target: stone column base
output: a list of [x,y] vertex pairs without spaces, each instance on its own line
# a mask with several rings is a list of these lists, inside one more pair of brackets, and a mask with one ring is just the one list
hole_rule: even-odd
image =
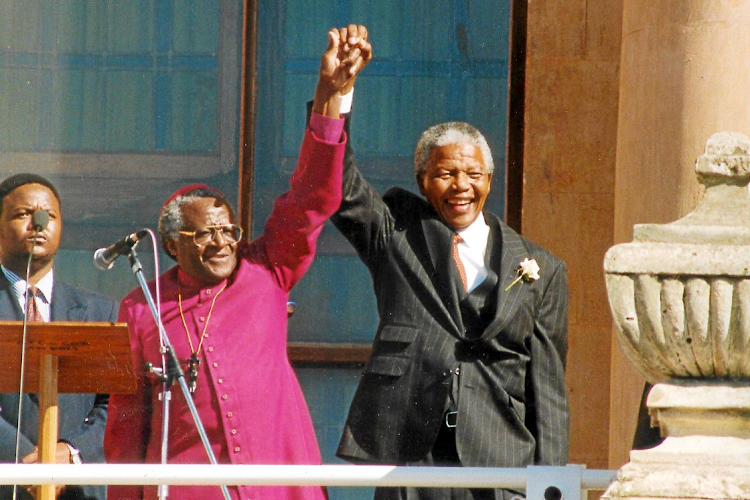
[[686,381],[678,383],[657,384],[647,398],[652,421],[669,435],[663,443],[653,449],[630,451],[630,462],[620,469],[615,480],[602,497],[606,499],[639,498],[644,499],[683,498],[688,499],[750,499],[750,387],[739,383],[696,381]]
[[750,499],[750,440],[730,437],[691,436],[693,437],[668,437],[661,445],[649,450],[635,450],[630,453],[631,461],[620,469],[614,483],[610,486],[601,498],[606,499],[634,498],[643,499],[685,498],[706,499]]

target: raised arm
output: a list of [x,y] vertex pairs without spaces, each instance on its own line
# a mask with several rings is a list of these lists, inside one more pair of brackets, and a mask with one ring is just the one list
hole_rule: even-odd
[[341,30],[330,30],[328,34],[328,46],[321,56],[321,62],[313,105],[313,113],[302,144],[297,168],[290,181],[290,190],[277,199],[262,238],[268,261],[282,287],[289,290],[299,280],[311,263],[315,252],[317,238],[325,222],[338,208],[341,202],[341,176],[346,136],[343,132],[343,122],[340,118],[339,109],[342,90],[351,86],[355,78],[371,58],[371,47],[366,38],[359,35],[360,27],[354,27]]

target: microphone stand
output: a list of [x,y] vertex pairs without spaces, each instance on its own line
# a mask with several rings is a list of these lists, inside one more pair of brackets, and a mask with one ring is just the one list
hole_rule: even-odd
[[[19,464],[19,459],[21,428],[21,419],[23,408],[23,390],[25,375],[26,343],[28,316],[28,312],[26,309],[29,305],[29,292],[31,287],[29,284],[31,268],[31,264],[33,257],[34,246],[39,233],[45,229],[49,221],[49,213],[42,209],[36,209],[32,215],[32,222],[34,230],[34,235],[27,262],[25,280],[26,278],[23,318],[21,350],[21,354],[18,409],[16,424],[15,447],[14,463]],[[18,485],[14,484],[12,491],[12,500],[16,500],[18,493]]]
[[[166,463],[167,453],[169,409],[171,398],[170,386],[176,380],[181,388],[205,450],[211,464],[216,465],[217,463],[204,428],[185,380],[184,374],[159,315],[143,274],[142,266],[133,247],[128,254],[132,272],[136,277],[143,292],[163,340],[164,346],[162,356],[166,358],[166,371],[146,365],[148,370],[159,375],[163,382],[162,397],[163,409],[162,444],[162,463]],[[167,497],[167,485],[159,485],[159,498],[163,499]],[[226,485],[220,485],[224,500],[231,500]]]

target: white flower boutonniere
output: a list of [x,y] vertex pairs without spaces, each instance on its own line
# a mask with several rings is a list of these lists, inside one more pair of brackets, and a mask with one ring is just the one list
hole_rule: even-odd
[[523,281],[530,282],[540,279],[539,271],[541,270],[535,259],[531,259],[525,258],[519,265],[516,279],[506,287],[505,291],[507,291],[514,285],[523,279]]

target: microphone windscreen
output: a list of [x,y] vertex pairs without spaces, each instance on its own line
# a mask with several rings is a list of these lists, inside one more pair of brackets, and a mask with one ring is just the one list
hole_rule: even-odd
[[32,214],[32,225],[34,229],[40,231],[44,230],[47,226],[49,222],[49,214],[47,210],[41,209],[36,209]]

